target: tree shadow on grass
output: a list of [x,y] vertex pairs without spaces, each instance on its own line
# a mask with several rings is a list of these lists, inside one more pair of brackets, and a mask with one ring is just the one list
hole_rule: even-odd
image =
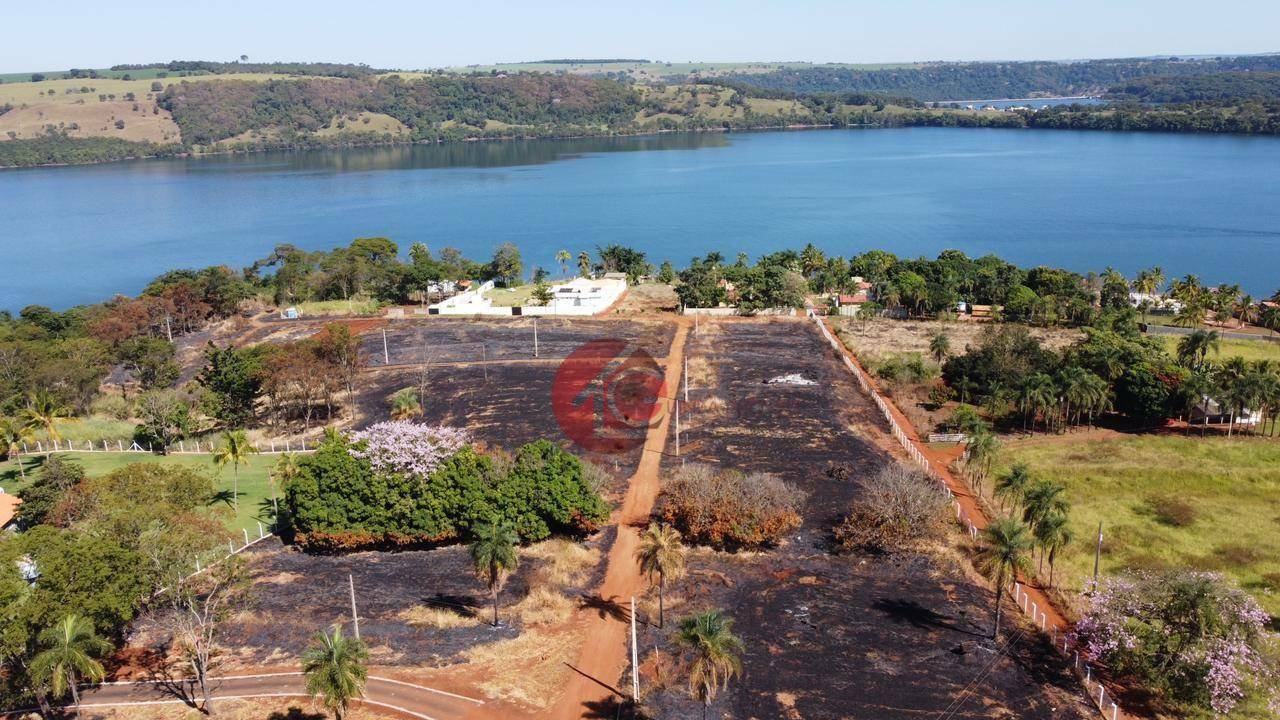
[[583,712],[581,717],[590,720],[640,720],[643,716],[632,702],[613,697],[602,700],[585,702]]

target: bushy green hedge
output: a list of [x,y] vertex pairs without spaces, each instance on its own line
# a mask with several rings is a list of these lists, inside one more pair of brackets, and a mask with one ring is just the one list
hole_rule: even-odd
[[302,460],[300,476],[285,485],[285,523],[295,542],[305,549],[322,552],[366,548],[407,547],[446,543],[466,538],[474,525],[495,518],[511,523],[524,542],[537,541],[555,534],[579,535],[595,530],[608,515],[608,507],[585,479],[581,460],[544,439],[523,446],[510,458],[484,454],[470,447],[457,452],[426,477],[373,471],[368,460],[351,456],[346,440],[327,442],[313,455]]

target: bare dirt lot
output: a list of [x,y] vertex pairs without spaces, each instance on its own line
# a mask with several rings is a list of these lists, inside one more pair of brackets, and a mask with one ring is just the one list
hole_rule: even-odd
[[[859,491],[858,480],[890,460],[873,409],[812,327],[800,321],[707,322],[691,340],[690,378],[698,378],[688,430],[682,444],[687,460],[776,474],[808,492],[802,529],[780,547],[769,552],[732,554],[699,549],[689,558],[689,574],[669,592],[669,611],[676,617],[718,606],[731,616],[746,646],[743,677],[712,705],[711,717],[800,718],[899,717],[1000,718],[1088,718],[1092,713],[1078,685],[1049,648],[1029,630],[1015,626],[995,646],[989,638],[991,595],[953,549],[885,557],[831,555],[827,547],[830,528]],[[645,676],[651,686],[646,707],[660,718],[692,717],[699,711],[669,658],[672,647],[668,631],[645,626],[640,646],[652,649]],[[790,382],[765,382],[791,375]]]

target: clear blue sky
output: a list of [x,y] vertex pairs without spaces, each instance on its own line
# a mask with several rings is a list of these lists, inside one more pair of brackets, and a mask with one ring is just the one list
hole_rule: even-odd
[[1275,0],[844,0],[643,0],[633,3],[555,0],[374,0],[366,2],[323,0],[222,0],[218,2],[131,0],[62,0],[58,2],[12,2],[3,10],[4,40],[0,45],[0,73],[183,59],[231,59],[245,53],[254,59],[345,61],[405,69],[562,57],[637,57],[675,61],[796,60],[862,62],[981,59],[1066,59],[1168,54],[1253,53],[1280,51],[1280,3]]

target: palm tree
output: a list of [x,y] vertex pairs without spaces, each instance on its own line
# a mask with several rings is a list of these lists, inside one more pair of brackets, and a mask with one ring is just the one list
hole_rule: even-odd
[[565,249],[561,249],[555,253],[555,260],[560,264],[562,272],[562,277],[568,277],[567,263],[572,259],[571,253]]
[[1057,405],[1058,399],[1057,389],[1052,378],[1044,373],[1035,373],[1025,379],[1019,390],[1019,404],[1024,416],[1024,429],[1029,417],[1032,431],[1034,433],[1034,419],[1038,413],[1044,413],[1047,427],[1049,420],[1049,411]]
[[224,468],[227,464],[231,464],[233,468],[233,505],[238,511],[238,474],[240,466],[248,463],[250,455],[255,454],[259,451],[250,444],[243,430],[228,430],[223,432],[223,445],[214,452],[212,459],[215,465],[220,469]]
[[995,487],[995,495],[1003,500],[1009,499],[1012,508],[1021,503],[1025,494],[1032,484],[1032,477],[1026,463],[1019,462],[1014,464],[1007,473],[997,479]]
[[341,720],[351,699],[362,697],[368,672],[365,664],[368,658],[368,651],[360,640],[344,636],[340,625],[334,625],[331,634],[321,631],[316,634],[315,643],[305,651],[302,657],[302,667],[306,680],[306,690],[311,697],[323,696],[323,703],[326,708],[333,711],[337,720]]
[[277,492],[279,487],[298,477],[301,473],[301,468],[297,454],[292,452],[285,452],[280,455],[273,471],[269,477],[272,488],[273,515],[278,519],[278,507]]
[[1029,556],[1033,543],[1025,525],[1012,518],[1000,518],[983,530],[984,543],[979,552],[978,567],[996,586],[993,638],[998,638],[1000,627],[1002,598],[1008,581],[1020,572],[1029,572],[1031,567]]
[[390,416],[394,420],[408,420],[422,414],[423,410],[417,392],[410,388],[405,388],[392,395]]
[[77,683],[82,679],[92,682],[99,682],[104,676],[104,667],[94,658],[110,651],[112,645],[97,635],[90,620],[71,613],[51,627],[47,628],[39,634],[38,641],[44,649],[32,659],[31,670],[34,682],[49,688],[54,697],[62,697],[69,689],[75,706],[76,717],[80,717],[80,700]]
[[983,481],[990,470],[991,464],[999,448],[999,442],[994,433],[984,429],[971,435],[966,445],[966,458],[965,467],[970,470],[976,488],[980,495]]
[[651,523],[640,538],[640,543],[634,554],[642,572],[649,576],[651,582],[656,575],[659,598],[659,628],[664,627],[664,599],[665,583],[667,579],[677,579],[684,574],[685,566],[685,551],[679,531],[666,524]]
[[930,338],[929,351],[931,355],[937,362],[941,363],[949,356],[951,348],[950,338],[944,333],[938,332]]
[[498,594],[508,574],[518,568],[519,558],[516,548],[519,538],[514,529],[509,525],[494,520],[476,528],[475,539],[470,547],[470,554],[476,576],[486,583],[491,595],[493,608],[493,625],[498,627]]
[[1165,277],[1163,270],[1159,265],[1154,267],[1138,272],[1132,284],[1133,289],[1137,292],[1144,294],[1153,295],[1164,285]]
[[1181,310],[1176,314],[1173,321],[1175,325],[1191,328],[1200,326],[1204,324],[1207,316],[1207,309],[1198,299],[1183,306]]
[[1228,407],[1229,414],[1228,437],[1232,434],[1237,415],[1247,407],[1255,394],[1249,375],[1249,367],[1242,357],[1237,356],[1229,359],[1220,366],[1215,373],[1219,389],[1219,400]]
[[1273,304],[1264,306],[1259,313],[1259,322],[1261,326],[1271,331],[1273,337],[1280,328],[1280,305]]
[[1023,502],[1023,521],[1033,528],[1037,527],[1045,519],[1054,514],[1061,514],[1066,515],[1069,511],[1069,504],[1065,496],[1066,490],[1065,486],[1046,480],[1040,480],[1035,483],[1025,492]]
[[0,449],[6,459],[12,458],[17,466],[21,477],[25,478],[25,468],[19,456],[22,442],[30,437],[30,430],[24,425],[9,419],[0,419]]
[[743,641],[732,632],[733,621],[716,608],[681,620],[675,637],[677,644],[693,653],[694,657],[689,666],[689,680],[690,694],[704,705],[702,715],[705,720],[709,706],[719,692],[727,687],[731,679],[742,672],[742,664],[739,655],[744,649]]
[[32,430],[43,429],[50,441],[60,440],[60,435],[57,428],[57,422],[71,416],[71,411],[59,403],[49,392],[43,390],[29,394],[26,405],[21,412],[21,416],[24,420],[27,428]]
[[584,251],[579,253],[577,260],[578,267],[580,276],[586,278],[591,276],[591,259],[589,253]]
[[1218,353],[1220,346],[1220,334],[1216,331],[1207,331],[1198,329],[1179,339],[1176,350],[1176,354],[1180,363],[1190,369],[1202,369],[1210,352]]
[[1033,531],[1036,542],[1042,550],[1042,563],[1046,552],[1050,567],[1049,586],[1053,587],[1055,562],[1057,552],[1074,541],[1074,533],[1068,524],[1068,516],[1064,513],[1054,513],[1040,520]]

